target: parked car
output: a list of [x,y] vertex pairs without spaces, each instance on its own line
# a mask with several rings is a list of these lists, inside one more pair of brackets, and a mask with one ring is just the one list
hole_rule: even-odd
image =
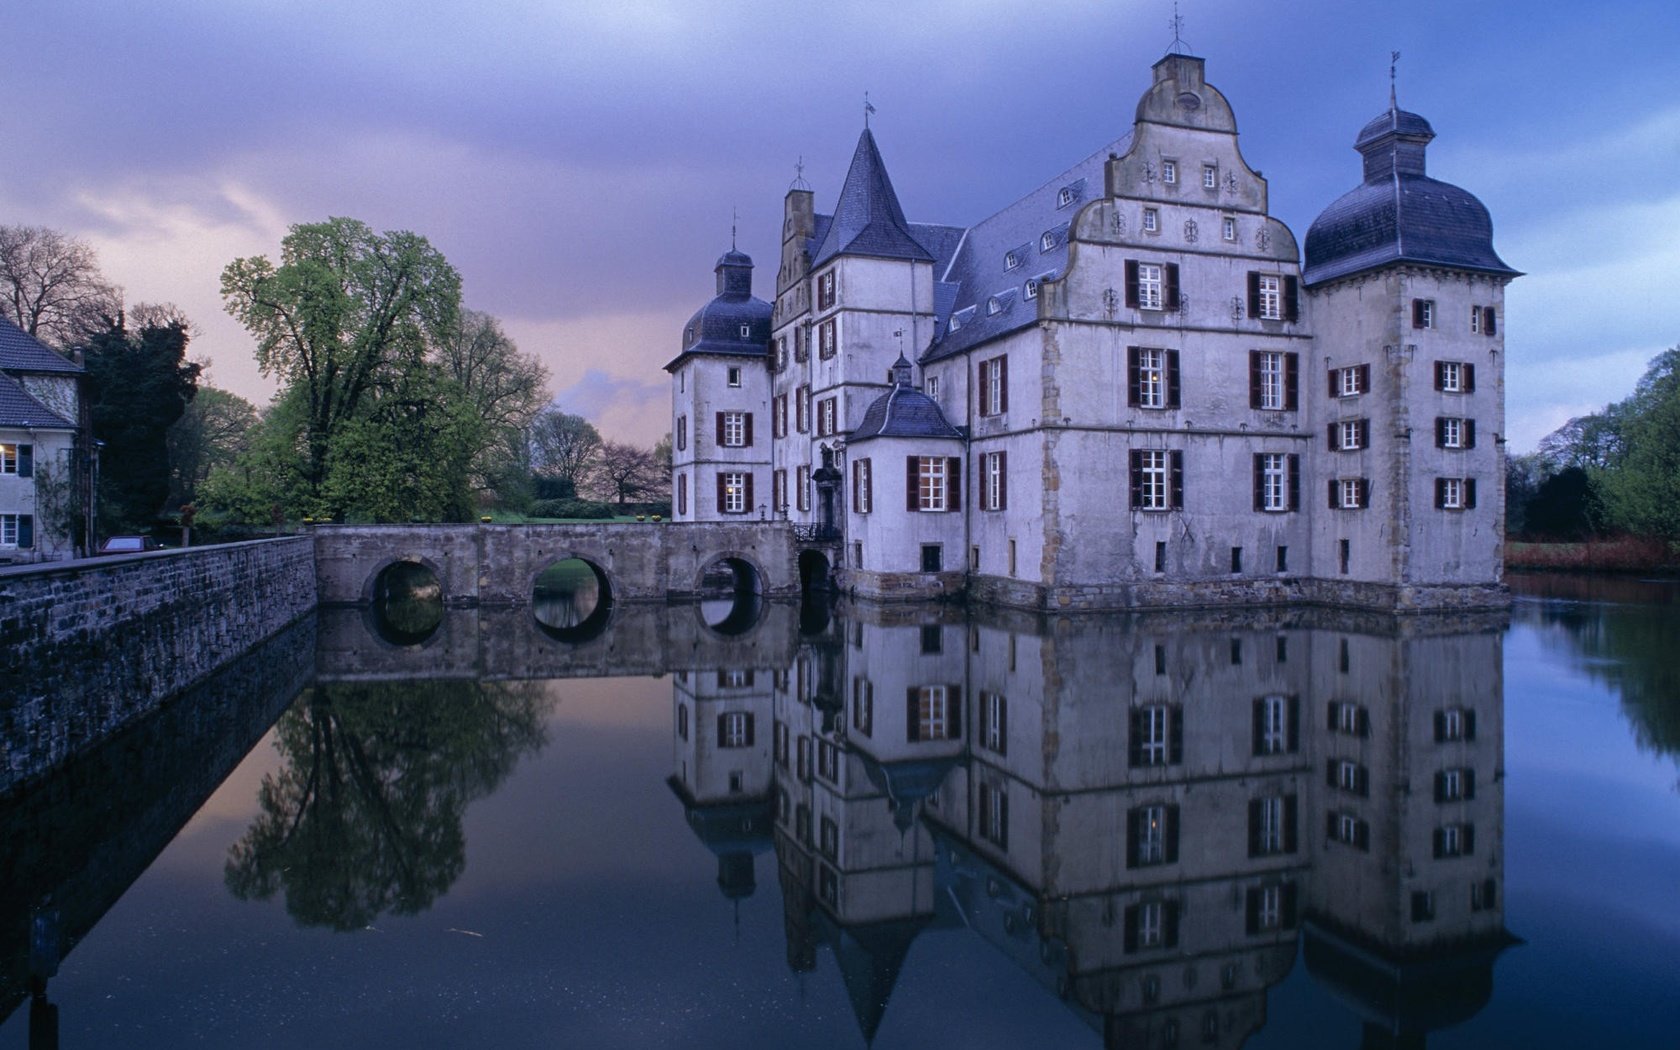
[[115,535],[107,538],[100,546],[99,553],[104,554],[136,553],[161,549],[161,545],[147,536],[136,534],[132,535]]

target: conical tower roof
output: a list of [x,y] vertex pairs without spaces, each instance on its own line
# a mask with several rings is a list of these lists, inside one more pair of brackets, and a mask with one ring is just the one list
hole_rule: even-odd
[[819,266],[837,255],[848,254],[883,258],[933,262],[933,257],[912,234],[888,175],[871,131],[866,128],[860,137],[830,225],[813,258],[812,267]]

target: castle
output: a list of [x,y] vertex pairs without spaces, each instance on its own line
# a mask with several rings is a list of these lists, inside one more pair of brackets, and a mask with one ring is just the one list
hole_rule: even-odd
[[826,551],[839,586],[865,599],[957,596],[1028,608],[1102,608],[1300,600],[1395,608],[1469,607],[1503,604],[1503,287],[1518,274],[1494,252],[1489,212],[1472,194],[1425,174],[1430,123],[1393,103],[1358,133],[1364,180],[1311,223],[1303,255],[1290,228],[1268,214],[1268,183],[1242,159],[1231,105],[1204,77],[1204,59],[1174,52],[1157,61],[1131,130],[997,213],[967,228],[915,223],[906,219],[871,131],[864,129],[832,214],[821,214],[802,180],[787,192],[774,303],[752,296],[752,259],[733,249],[716,263],[717,296],[691,318],[672,362],[673,518],[681,523],[752,517],[793,524],[806,546]]

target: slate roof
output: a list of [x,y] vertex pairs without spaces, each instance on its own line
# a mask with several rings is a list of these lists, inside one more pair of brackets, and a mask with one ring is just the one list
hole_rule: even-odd
[[6,318],[0,316],[0,371],[36,373],[80,374],[84,369],[50,349]]
[[861,134],[832,218],[812,258],[813,269],[841,253],[882,258],[934,262],[934,257],[912,232],[911,224],[906,220],[871,132],[866,128]]
[[1499,257],[1492,244],[1492,220],[1485,206],[1468,191],[1425,175],[1425,148],[1435,133],[1423,117],[1393,108],[1364,126],[1355,144],[1364,157],[1365,182],[1334,202],[1314,220],[1306,236],[1303,281],[1311,286],[1395,263],[1406,262],[1509,276],[1520,275]]
[[[763,358],[767,356],[771,330],[772,305],[749,294],[752,259],[743,253],[732,249],[717,261],[720,293],[692,316],[683,329],[683,345],[678,355],[664,367],[671,372],[688,356],[698,354]],[[731,283],[730,270],[746,272],[746,278],[735,283],[732,290],[722,290]],[[743,326],[748,330],[745,336],[741,335]]]
[[26,391],[16,380],[0,372],[0,427],[35,429],[58,429],[75,430],[75,425],[45,406]]
[[1079,208],[1103,192],[1105,163],[1111,154],[1123,154],[1130,148],[1129,132],[966,231],[960,246],[935,288],[935,338],[921,359],[924,364],[957,354],[979,344],[1036,322],[1036,302],[1025,297],[1027,283],[1055,279],[1065,273],[1069,224]]
[[877,437],[950,438],[960,439],[963,435],[946,418],[936,402],[911,386],[909,381],[911,370],[908,361],[901,355],[894,367],[895,383],[893,388],[870,404],[859,426],[848,437],[849,444]]

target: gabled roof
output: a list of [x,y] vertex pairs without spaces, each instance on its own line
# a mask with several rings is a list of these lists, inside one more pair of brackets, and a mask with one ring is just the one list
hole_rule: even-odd
[[831,221],[810,265],[814,268],[841,254],[861,255],[882,258],[934,262],[934,256],[914,235],[897,198],[871,132],[866,128],[861,134]]
[[0,317],[0,371],[19,373],[44,373],[81,374],[84,369],[50,349],[7,318]]
[[0,372],[0,427],[31,429],[58,429],[75,430],[75,425],[49,409],[31,395],[16,381]]
[[1074,214],[1094,197],[1101,196],[1107,159],[1111,154],[1123,154],[1131,147],[1129,132],[967,231],[961,246],[935,286],[935,339],[922,358],[923,364],[948,357],[1009,332],[1029,326],[1037,321],[1037,304],[1026,296],[1028,284],[1057,279],[1066,272],[1068,232]]

